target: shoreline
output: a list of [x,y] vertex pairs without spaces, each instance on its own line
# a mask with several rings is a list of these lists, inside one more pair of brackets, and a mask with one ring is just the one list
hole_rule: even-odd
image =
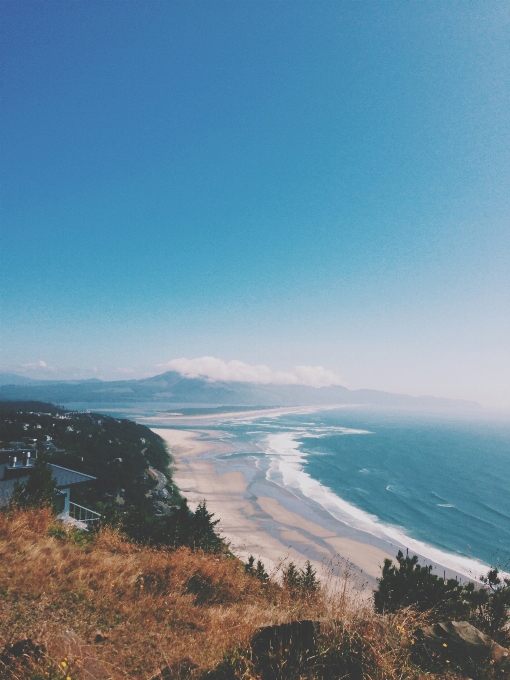
[[168,425],[173,427],[173,425],[199,425],[203,423],[218,421],[216,422],[222,422],[226,419],[236,418],[251,419],[255,419],[262,416],[269,417],[276,417],[286,414],[306,414],[315,412],[321,410],[334,410],[342,408],[352,408],[358,406],[357,404],[330,404],[332,405],[271,407],[247,410],[190,414],[181,414],[177,411],[162,411],[156,416],[144,416],[143,421],[148,427],[151,420],[159,423],[163,420],[168,420]]
[[[377,524],[374,532],[345,519],[325,503],[317,502],[297,489],[270,480],[259,464],[265,453],[239,456],[225,432],[205,429],[209,423],[217,425],[226,417],[245,418],[260,418],[261,410],[250,412],[172,417],[172,425],[159,423],[151,429],[163,438],[174,460],[174,482],[193,507],[204,499],[209,509],[220,522],[218,528],[236,555],[245,560],[251,555],[262,560],[270,570],[276,571],[283,561],[293,561],[301,568],[308,559],[320,575],[335,579],[349,571],[356,582],[375,587],[385,559],[394,560],[398,550],[418,555],[422,564],[431,564],[438,575],[464,580],[479,581],[479,575],[462,563],[453,566],[451,558],[459,559],[409,537],[393,527]],[[293,412],[313,412],[324,407],[282,407],[262,411],[263,415]],[[335,500],[335,504],[346,505],[343,500],[322,487]],[[485,566],[480,562],[476,569],[483,574]],[[191,429],[172,429],[180,425]],[[144,418],[148,427],[150,418]]]
[[343,524],[319,508],[315,508],[283,488],[265,479],[265,475],[253,465],[243,465],[228,456],[233,450],[228,443],[217,438],[219,432],[202,429],[186,430],[150,428],[164,440],[174,462],[173,480],[192,508],[205,499],[209,511],[220,521],[218,525],[219,532],[229,543],[233,553],[245,561],[252,555],[263,562],[267,571],[276,573],[283,562],[292,561],[302,568],[308,559],[322,578],[337,580],[349,572],[358,588],[375,586],[385,558],[395,559],[396,551],[377,538]]

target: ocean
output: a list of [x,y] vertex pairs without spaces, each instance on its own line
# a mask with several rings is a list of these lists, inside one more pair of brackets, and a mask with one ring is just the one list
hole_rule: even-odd
[[[266,479],[327,512],[347,525],[402,546],[452,570],[472,576],[479,575],[491,564],[510,572],[510,422],[476,414],[460,415],[348,407],[328,410],[273,414],[256,417],[240,414],[236,417],[220,416],[212,422],[174,425],[178,429],[207,429],[213,436],[227,441],[233,450],[223,455],[244,470],[248,461],[265,474]],[[154,412],[153,406],[143,412],[110,413],[133,418],[152,427],[169,427],[168,417]]]

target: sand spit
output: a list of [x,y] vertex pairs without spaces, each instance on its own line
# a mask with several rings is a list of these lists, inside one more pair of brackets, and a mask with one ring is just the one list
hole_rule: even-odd
[[164,411],[155,416],[144,417],[137,419],[150,427],[151,420],[159,424],[166,421],[169,426],[195,426],[200,427],[207,426],[208,423],[218,423],[230,419],[241,419],[245,420],[256,419],[262,417],[270,418],[288,414],[304,414],[313,413],[317,411],[332,410],[336,410],[342,408],[353,408],[356,404],[339,404],[335,405],[330,405],[278,407],[226,412],[215,412],[199,414],[181,414],[177,408],[175,411]]

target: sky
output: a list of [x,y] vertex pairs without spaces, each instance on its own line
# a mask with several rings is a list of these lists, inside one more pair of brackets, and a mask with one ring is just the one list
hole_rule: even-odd
[[40,378],[99,377],[112,380],[153,375],[169,368],[209,375],[268,381],[329,384],[477,400],[488,408],[510,409],[510,3],[467,0],[419,2],[262,0],[40,2],[8,0],[0,7],[1,113],[1,369]]

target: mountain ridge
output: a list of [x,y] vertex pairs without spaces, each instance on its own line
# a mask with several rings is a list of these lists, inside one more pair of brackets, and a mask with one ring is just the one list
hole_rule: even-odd
[[249,406],[289,406],[343,404],[371,405],[401,407],[461,409],[482,409],[479,403],[473,401],[435,397],[426,395],[415,397],[408,395],[368,389],[350,390],[344,386],[314,387],[302,385],[282,385],[227,381],[215,381],[204,378],[188,378],[175,371],[169,371],[152,377],[133,380],[102,381],[97,379],[71,380],[36,380],[10,373],[0,373],[0,398],[6,400],[37,400],[61,403],[84,402],[142,402],[152,401],[156,403]]

